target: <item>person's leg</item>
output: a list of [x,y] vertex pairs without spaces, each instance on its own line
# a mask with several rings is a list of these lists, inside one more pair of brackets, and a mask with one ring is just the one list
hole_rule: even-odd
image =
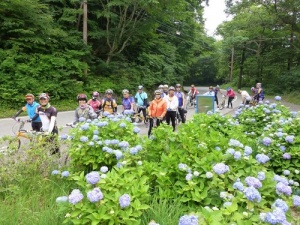
[[31,123],[32,129],[33,131],[37,131],[37,132],[41,131],[42,123],[43,122],[33,122]]
[[168,111],[166,114],[166,122],[169,126],[170,122],[171,116],[171,111]]
[[232,109],[233,107],[233,103],[232,102],[234,98],[235,97],[230,97],[230,104]]
[[185,124],[184,110],[183,108],[179,108],[178,110],[183,124],[184,122]]
[[149,120],[149,126],[148,133],[148,137],[150,137],[153,125],[153,120],[151,117]]
[[219,104],[217,95],[216,94],[215,99],[217,106],[217,108]]
[[147,122],[148,118],[147,120],[146,109],[147,108],[143,108],[140,110],[142,110],[144,118],[145,121],[143,122]]
[[56,128],[54,128],[49,139],[49,140],[51,144],[51,149],[50,153],[52,154],[56,154],[60,152],[59,148],[58,135],[58,129]]
[[170,112],[170,116],[172,123],[173,131],[175,131],[175,126],[176,126],[175,122],[176,116],[176,111],[172,111]]

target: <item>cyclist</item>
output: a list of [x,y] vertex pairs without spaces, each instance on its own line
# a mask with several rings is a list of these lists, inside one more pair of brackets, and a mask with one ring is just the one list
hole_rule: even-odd
[[73,122],[66,125],[74,125],[79,122],[79,118],[91,119],[91,120],[97,118],[97,114],[95,113],[93,107],[87,104],[87,97],[86,95],[81,93],[77,95],[78,106],[75,111],[75,118]]
[[36,110],[39,105],[34,99],[34,95],[29,93],[25,95],[26,105],[16,113],[13,117],[13,119],[16,119],[22,112],[27,111],[27,113],[29,117],[29,121],[31,121],[32,130],[36,131],[40,131],[42,126],[42,123],[40,118],[38,116],[37,118],[33,120],[34,115],[35,117]]
[[134,111],[134,107],[135,103],[134,98],[129,96],[129,91],[126,89],[125,89],[122,91],[123,97],[122,101],[123,111],[126,110],[130,110]]
[[135,96],[136,101],[137,105],[137,113],[140,113],[142,110],[143,114],[144,118],[145,118],[145,122],[147,122],[146,108],[148,107],[148,100],[147,93],[143,91],[143,87],[141,84],[139,87],[138,85],[138,90]]
[[218,84],[213,90],[215,94],[215,100],[218,108],[219,108],[218,95],[219,91],[223,96],[223,94],[220,90],[220,88]]
[[235,92],[229,87],[228,86],[226,96],[228,96],[228,105],[227,107],[228,109],[230,104],[232,109],[233,107],[232,100],[233,100],[235,96]]
[[241,94],[242,100],[242,104],[246,105],[250,105],[249,104],[251,100],[251,97],[247,91],[243,90],[240,90],[239,88],[238,93]]
[[96,114],[97,113],[98,113],[101,108],[101,104],[102,105],[100,100],[99,99],[99,93],[96,91],[95,90],[92,94],[92,99],[89,99],[87,102],[87,104],[91,106]]
[[182,122],[183,123],[185,123],[185,118],[184,113],[185,115],[186,111],[184,108],[185,102],[185,96],[183,92],[181,90],[181,86],[180,84],[176,84],[176,90],[175,94],[178,99],[178,111],[180,115]]
[[108,113],[112,114],[117,112],[117,105],[115,99],[112,98],[113,91],[111,89],[107,89],[105,93],[105,97],[102,102],[102,108],[104,112],[108,112]]
[[188,93],[188,95],[191,97],[190,100],[192,103],[195,98],[196,96],[197,95],[199,94],[199,92],[196,88],[195,85],[192,84],[190,89]]
[[177,112],[179,103],[178,100],[177,96],[175,96],[175,88],[172,86],[171,85],[169,89],[169,93],[168,95],[164,97],[164,99],[167,103],[166,121],[168,125],[170,124],[170,120],[171,120],[173,128],[173,131],[175,131],[175,127],[176,113]]
[[148,138],[151,134],[152,128],[155,127],[159,126],[163,118],[166,114],[167,110],[167,105],[166,101],[162,98],[161,97],[161,91],[159,90],[157,90],[154,92],[155,96],[154,100],[152,100],[149,107],[149,111],[150,123],[148,133]]
[[257,93],[256,97],[257,101],[263,101],[264,99],[264,89],[263,91],[261,83],[257,83],[256,85]]
[[164,89],[164,85],[159,85],[158,89],[161,91],[161,98],[164,98],[165,96]]
[[163,90],[164,96],[168,95],[169,91],[168,93],[169,90],[167,89],[169,88],[167,84],[166,84],[164,85],[163,86]]
[[54,154],[59,153],[59,147],[57,137],[58,133],[57,122],[56,123],[57,116],[57,112],[56,108],[49,104],[50,96],[46,93],[41,93],[39,96],[40,107],[37,107],[36,113],[32,120],[33,120],[39,116],[42,122],[42,126],[41,130],[45,132],[45,134],[49,134],[51,135],[48,139],[47,141],[53,144],[53,146],[51,146],[51,154]]

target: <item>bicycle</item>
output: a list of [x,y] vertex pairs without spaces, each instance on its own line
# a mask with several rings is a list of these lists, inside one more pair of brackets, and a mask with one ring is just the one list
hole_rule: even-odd
[[224,95],[222,95],[222,99],[219,105],[217,106],[219,106],[219,110],[223,110],[221,109],[225,108],[226,96]]
[[[12,146],[19,150],[21,146],[21,138],[24,138],[28,140],[33,143],[38,143],[42,141],[42,136],[46,135],[45,134],[44,132],[40,132],[28,130],[24,129],[25,123],[29,122],[31,121],[18,119],[19,120],[16,120],[17,123],[13,126],[12,130],[13,132],[16,136],[14,140],[13,139],[9,145],[10,146]],[[14,130],[15,125],[19,123],[20,124],[17,131]],[[12,142],[15,142],[15,145],[12,145]]]
[[[178,109],[177,108],[175,121],[176,125],[180,124],[182,121],[182,119]],[[186,121],[186,119],[187,110],[185,110],[184,108],[184,117]]]
[[186,102],[186,108],[185,106],[186,110],[190,108],[195,108],[196,106],[196,98],[194,97],[193,99],[191,95],[187,95]]
[[144,117],[143,112],[142,110],[138,113],[133,114],[132,118],[133,122],[139,123],[144,122],[144,123],[146,126],[147,128],[149,124],[148,120],[149,120],[148,116],[145,117],[147,118]]

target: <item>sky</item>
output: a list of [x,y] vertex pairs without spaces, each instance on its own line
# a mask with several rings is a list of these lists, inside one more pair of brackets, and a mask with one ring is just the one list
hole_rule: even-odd
[[226,15],[224,11],[225,9],[225,1],[223,0],[209,0],[209,6],[204,8],[204,19],[206,19],[205,26],[208,35],[210,36],[214,36],[214,33],[218,25],[222,23],[222,22],[226,20]]

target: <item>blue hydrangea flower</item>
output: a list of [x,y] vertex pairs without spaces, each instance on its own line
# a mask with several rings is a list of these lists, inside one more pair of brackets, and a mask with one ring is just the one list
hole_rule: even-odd
[[140,132],[140,128],[136,127],[134,127],[133,130],[134,133],[139,133]]
[[230,139],[229,144],[229,146],[242,147],[243,147],[243,144],[237,140],[233,139]]
[[119,150],[115,150],[113,151],[115,155],[117,160],[121,159],[123,157],[123,153]]
[[80,127],[82,130],[88,130],[89,129],[89,125],[90,124],[86,123]]
[[274,134],[278,137],[282,137],[283,135],[283,133],[281,132],[277,132]]
[[84,117],[80,117],[79,120],[79,122],[84,122],[86,119]]
[[194,176],[190,173],[187,174],[185,179],[188,181],[190,181],[192,178]]
[[275,96],[275,98],[274,98],[276,101],[280,101],[281,99],[281,97],[279,96]]
[[68,196],[61,196],[56,198],[56,203],[63,203],[68,201]]
[[262,172],[258,172],[258,174],[257,178],[261,181],[265,180],[265,173],[261,171]]
[[98,141],[99,140],[99,136],[97,135],[93,135],[93,138],[91,138],[95,141]]
[[82,193],[81,193],[79,189],[74,189],[68,197],[69,202],[74,205],[81,201],[84,197]]
[[288,180],[284,177],[282,177],[278,175],[274,175],[274,176],[273,180],[277,182],[277,183],[280,182],[286,185],[287,185],[289,184]]
[[229,171],[229,167],[223,163],[218,163],[214,165],[213,168],[214,172],[220,175],[225,173]]
[[130,149],[130,154],[135,155],[138,153],[138,150],[134,147]]
[[261,196],[258,190],[252,186],[245,188],[244,191],[245,196],[249,201],[256,202],[260,202],[261,200]]
[[256,157],[256,159],[259,163],[264,164],[270,160],[270,159],[267,155],[263,154],[257,154]]
[[129,206],[131,202],[131,199],[129,195],[127,194],[122,195],[119,199],[119,203],[121,208],[125,208]]
[[244,151],[244,156],[248,156],[252,154],[252,148],[248,146],[245,146]]
[[85,176],[87,182],[90,184],[94,185],[98,183],[100,180],[100,176],[98,172],[97,171],[93,171],[89,173]]
[[285,141],[289,143],[293,143],[294,141],[294,136],[292,135],[288,135],[287,137],[286,135]]
[[121,142],[119,140],[115,139],[114,139],[110,141],[110,144],[113,145],[117,145]]
[[87,142],[88,141],[88,137],[84,136],[82,136],[81,138],[80,136],[80,141],[83,142]]
[[142,149],[142,146],[140,145],[136,145],[135,148],[139,151],[143,150]]
[[234,155],[235,151],[233,148],[229,148],[226,150],[226,154],[229,154]]
[[134,110],[124,110],[123,114],[124,112],[124,115],[130,115],[134,114]]
[[283,210],[279,208],[276,208],[272,211],[274,212],[268,212],[266,215],[265,222],[272,224],[283,224],[286,220],[286,216]]
[[285,152],[286,148],[285,146],[280,146],[279,149],[283,152]]
[[62,177],[69,177],[70,174],[69,171],[63,171],[61,174]]
[[228,207],[232,205],[232,202],[224,202],[223,207],[227,208]]
[[272,142],[272,139],[268,137],[264,137],[262,141],[262,143],[266,146],[270,146]]
[[243,191],[244,189],[243,182],[242,184],[239,180],[237,181],[233,184],[233,188],[239,190],[239,191]]
[[124,123],[120,123],[119,127],[121,128],[125,128],[126,126],[126,124]]
[[100,134],[99,133],[99,131],[97,130],[93,130],[93,134],[96,135]]
[[60,173],[58,170],[53,170],[51,174],[54,175],[56,175]]
[[237,151],[234,153],[234,159],[239,160],[240,160],[241,156],[241,152]]
[[120,168],[119,169],[124,166],[121,162],[118,162],[116,166],[118,167],[116,168]]
[[290,175],[290,171],[288,170],[284,170],[283,173],[284,175],[289,176]]
[[300,205],[300,196],[296,195],[294,195],[293,198],[293,204],[295,207],[299,207]]
[[296,117],[298,113],[299,112],[293,111],[291,111],[291,113],[292,117]]
[[262,186],[262,184],[259,179],[258,179],[254,177],[249,176],[245,178],[245,182],[249,187],[253,186],[251,187],[257,188],[261,188]]
[[179,170],[186,170],[188,167],[186,164],[180,163],[178,165]]
[[108,172],[108,167],[107,166],[103,166],[100,168],[100,172],[103,173],[104,173]]
[[88,198],[90,202],[94,203],[99,201],[103,199],[103,194],[99,188],[97,187],[92,190],[87,192],[87,198]]
[[94,146],[94,142],[92,141],[91,141],[87,144],[90,146]]
[[283,159],[287,159],[287,160],[291,159],[291,155],[289,153],[285,153],[282,155]]
[[218,145],[217,147],[216,145],[215,150],[220,151],[221,149]]
[[276,184],[276,193],[279,194],[283,194],[289,196],[292,194],[292,190],[290,186],[286,185],[281,182],[280,182]]
[[282,211],[287,212],[289,208],[286,202],[281,199],[277,199],[272,206],[276,208],[277,207],[281,209]]
[[179,223],[178,225],[198,225],[198,216],[192,215],[185,215],[181,217],[180,216]]
[[119,147],[121,148],[125,148],[124,149],[129,147],[129,143],[127,141],[123,141],[119,143]]
[[63,134],[60,136],[60,140],[67,140],[68,139],[68,135],[67,134]]

